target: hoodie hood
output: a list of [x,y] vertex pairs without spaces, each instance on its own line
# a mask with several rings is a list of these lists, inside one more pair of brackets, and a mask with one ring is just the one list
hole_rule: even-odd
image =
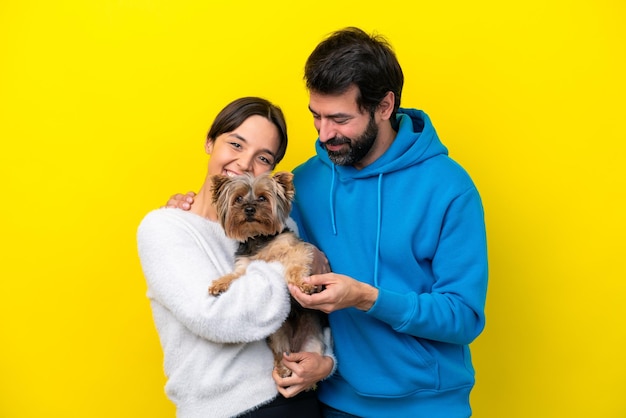
[[323,163],[333,168],[339,178],[354,179],[371,177],[389,173],[415,165],[437,155],[448,153],[447,149],[440,141],[428,115],[424,111],[413,109],[399,108],[397,114],[398,130],[396,137],[387,151],[371,164],[359,170],[352,166],[339,166],[333,164],[318,138],[316,145],[317,155]]

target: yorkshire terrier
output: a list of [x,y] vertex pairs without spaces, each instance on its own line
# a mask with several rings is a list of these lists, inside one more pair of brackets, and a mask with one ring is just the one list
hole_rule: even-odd
[[[233,177],[218,175],[212,176],[212,198],[217,210],[218,220],[223,227],[227,236],[240,242],[235,258],[235,266],[233,272],[213,281],[209,288],[209,293],[216,296],[228,290],[231,283],[244,274],[249,263],[254,260],[277,261],[284,265],[286,283],[297,285],[303,292],[310,294],[316,292],[316,287],[304,282],[303,278],[310,274],[310,268],[313,261],[313,247],[298,238],[286,225],[295,191],[292,180],[293,174],[286,172],[279,172],[273,175],[267,174],[256,177],[249,174]],[[275,333],[268,337],[268,344],[274,355],[274,364],[281,377],[291,376],[291,371],[282,364],[283,353],[305,351],[323,354],[325,346],[322,329],[323,314],[319,311],[302,308],[292,297],[291,310],[287,319]]]

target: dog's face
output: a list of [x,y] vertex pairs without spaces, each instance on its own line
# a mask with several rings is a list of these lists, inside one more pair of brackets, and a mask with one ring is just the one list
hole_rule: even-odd
[[227,236],[242,242],[252,237],[262,235],[272,235],[282,232],[291,209],[291,202],[294,196],[293,175],[287,172],[279,172],[274,175],[266,174],[256,177],[249,174],[233,177],[215,175],[211,177],[212,184],[213,202],[215,204],[219,221],[224,228]]

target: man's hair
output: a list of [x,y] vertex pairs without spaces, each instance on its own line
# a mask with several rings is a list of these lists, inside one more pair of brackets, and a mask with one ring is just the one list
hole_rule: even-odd
[[358,86],[357,104],[361,110],[367,110],[371,115],[389,90],[394,93],[395,101],[391,121],[395,124],[395,115],[400,103],[404,77],[401,67],[389,43],[381,35],[370,35],[358,28],[348,27],[331,34],[316,47],[307,60],[305,67],[304,80],[309,91],[325,94],[336,95],[342,94],[353,85]]

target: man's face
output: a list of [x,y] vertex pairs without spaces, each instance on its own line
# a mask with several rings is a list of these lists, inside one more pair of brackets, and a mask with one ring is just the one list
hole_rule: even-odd
[[341,95],[324,95],[310,91],[310,99],[309,108],[314,118],[315,127],[318,132],[322,146],[327,152],[330,159],[334,164],[347,166],[354,165],[358,167],[360,162],[365,158],[375,144],[378,134],[378,127],[373,117],[368,112],[362,113],[358,107],[356,100],[358,89],[355,85]]

